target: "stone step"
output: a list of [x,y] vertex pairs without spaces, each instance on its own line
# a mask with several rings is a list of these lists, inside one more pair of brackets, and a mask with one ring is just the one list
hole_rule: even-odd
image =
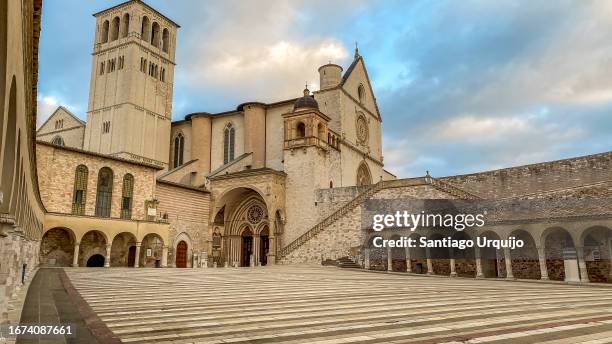
[[612,316],[612,289],[562,285],[480,280],[435,278],[404,275],[380,274],[326,267],[273,266],[253,269],[109,269],[102,270],[66,269],[74,286],[106,325],[125,343],[325,343],[349,343],[454,342],[464,338],[499,342],[549,340],[554,336],[600,340],[601,338],[585,338],[585,333],[596,335],[612,331],[612,323],[606,323]]

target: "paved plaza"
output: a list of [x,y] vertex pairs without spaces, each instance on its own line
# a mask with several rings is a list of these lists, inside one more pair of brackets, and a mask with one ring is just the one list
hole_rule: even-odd
[[274,266],[261,268],[215,269],[117,269],[67,268],[66,272],[78,292],[110,330],[125,343],[386,343],[612,343],[612,289],[569,285],[417,276],[365,272],[327,267]]

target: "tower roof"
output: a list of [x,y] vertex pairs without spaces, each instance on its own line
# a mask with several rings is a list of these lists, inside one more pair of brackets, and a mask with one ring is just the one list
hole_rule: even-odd
[[303,92],[304,92],[304,96],[300,98],[297,99],[294,104],[294,111],[300,109],[310,108],[318,110],[319,109],[318,104],[314,97],[310,95],[310,92],[308,88],[305,88]]

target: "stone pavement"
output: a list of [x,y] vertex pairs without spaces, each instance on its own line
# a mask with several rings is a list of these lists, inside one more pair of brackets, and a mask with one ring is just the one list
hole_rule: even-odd
[[135,269],[121,268],[105,269],[69,268],[65,269],[74,286],[109,329],[125,343],[317,343],[321,344],[356,343],[572,343],[596,344],[612,342],[612,289],[556,284],[546,284],[451,278],[440,278],[374,273],[325,267],[273,266],[260,268],[190,269]]
[[73,325],[76,331],[75,336],[70,337],[58,336],[35,336],[21,337],[17,338],[17,344],[38,344],[73,343],[94,344],[98,343],[86,325],[84,320],[75,303],[75,299],[68,293],[63,284],[61,278],[63,271],[57,268],[40,268],[29,286],[23,307],[19,324],[24,325]]

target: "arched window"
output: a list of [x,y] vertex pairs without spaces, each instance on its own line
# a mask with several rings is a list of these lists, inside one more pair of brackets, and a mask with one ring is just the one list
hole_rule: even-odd
[[175,168],[182,165],[183,164],[184,144],[184,137],[181,132],[175,137],[174,142],[174,148],[173,163],[173,167]]
[[169,48],[169,30],[166,28],[164,28],[162,38],[162,48],[163,52],[168,52]]
[[160,27],[158,23],[157,22],[153,22],[151,34],[151,44],[156,47],[159,47],[160,39]]
[[109,167],[105,167],[100,170],[98,174],[97,189],[96,202],[95,215],[99,217],[110,217],[112,197],[113,179],[113,172]]
[[317,127],[318,131],[318,138],[324,141],[325,136],[324,135],[324,127],[322,123],[319,123]]
[[356,185],[359,186],[368,185],[372,184],[372,180],[370,172],[368,167],[366,163],[362,162],[359,167],[357,171],[357,181]]
[[112,22],[110,39],[113,41],[118,39],[119,35],[120,20],[119,17],[114,17]]
[[297,126],[297,132],[296,134],[298,138],[303,138],[306,136],[305,129],[305,125],[303,122],[299,122]]
[[329,187],[330,189],[333,188],[333,181],[330,181],[329,183]]
[[79,165],[76,169],[75,173],[75,177],[73,195],[72,210],[72,214],[79,215],[84,215],[85,213],[86,195],[88,175],[88,171],[87,167],[83,165]]
[[130,17],[129,13],[125,13],[122,18],[121,29],[121,37],[124,38],[128,36],[129,31],[129,27]]
[[101,33],[101,43],[106,43],[108,42],[109,34],[109,21],[107,20],[103,23]]
[[360,84],[358,87],[358,94],[359,102],[362,103],[365,101],[366,94],[364,86]]
[[235,135],[235,130],[230,122],[224,129],[224,165],[234,160]]
[[148,42],[150,38],[150,22],[148,17],[144,16],[142,20],[141,33],[141,39]]
[[65,143],[62,137],[60,136],[56,136],[52,139],[51,143],[55,145],[61,146],[65,146]]
[[130,174],[126,174],[123,179],[122,199],[121,206],[121,219],[131,219],[132,213],[132,206],[134,181],[134,177]]

